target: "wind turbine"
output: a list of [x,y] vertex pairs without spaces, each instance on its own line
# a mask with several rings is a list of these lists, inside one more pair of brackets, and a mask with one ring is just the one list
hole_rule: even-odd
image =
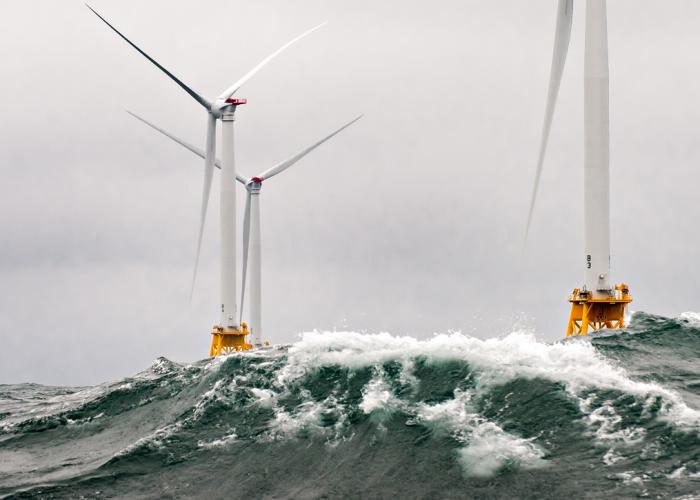
[[[586,335],[590,328],[595,331],[604,328],[616,329],[624,327],[624,316],[627,304],[632,301],[628,286],[623,283],[612,286],[609,278],[610,268],[610,198],[609,175],[609,77],[606,0],[586,0],[585,54],[584,62],[584,284],[582,288],[575,288],[569,298],[571,309],[566,335]],[[573,0],[559,0],[552,62],[546,108],[535,179],[527,221],[526,238],[530,227],[555,106],[568,50],[573,16]]]
[[240,88],[273,58],[297,41],[324,25],[323,23],[308,30],[290,41],[265,58],[257,65],[212,101],[199,94],[180,80],[126,37],[90,6],[86,4],[91,11],[119,36],[176,83],[207,111],[208,116],[207,123],[204,177],[199,229],[190,295],[191,300],[196,278],[216,154],[216,123],[219,118],[222,122],[222,147],[220,209],[221,277],[221,317],[220,324],[214,327],[212,349],[215,342],[224,352],[251,348],[245,341],[247,330],[239,324],[236,293],[236,193],[234,181],[236,177],[234,154],[234,120],[237,106],[245,104],[246,100],[232,97]]
[[[262,323],[261,242],[260,197],[263,182],[280,173],[292,166],[312,151],[359,120],[364,115],[360,115],[332,132],[318,141],[301,150],[292,156],[257,175],[249,178],[237,174],[235,179],[246,187],[247,194],[244,217],[243,238],[241,307],[242,311],[245,296],[247,268],[250,260],[250,330],[252,334],[254,346],[258,347],[262,346]],[[127,112],[137,119],[204,159],[206,153],[201,149],[192,145],[132,112]],[[215,159],[214,166],[221,168],[221,162]]]

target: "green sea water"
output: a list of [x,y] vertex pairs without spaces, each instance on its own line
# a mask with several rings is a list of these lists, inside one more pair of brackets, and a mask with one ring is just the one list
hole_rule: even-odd
[[690,312],[673,319],[636,312],[625,332],[547,344],[522,331],[488,341],[456,333],[436,335],[428,339],[350,332],[308,332],[295,344],[182,365],[160,357],[144,372],[120,381],[92,387],[49,387],[32,384],[0,385],[0,496],[12,498],[405,498],[700,498],[700,315]]

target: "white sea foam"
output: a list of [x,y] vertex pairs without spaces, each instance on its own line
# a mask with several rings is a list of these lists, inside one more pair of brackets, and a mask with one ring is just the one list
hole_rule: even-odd
[[684,464],[666,476],[670,479],[678,479],[680,480],[689,478],[694,479],[700,479],[700,472],[690,473]]
[[591,409],[595,395],[591,395],[586,399],[581,401],[580,408],[582,412],[586,415],[585,420],[589,427],[594,430],[595,438],[598,442],[605,444],[612,443],[619,446],[630,446],[639,443],[644,439],[646,432],[644,428],[637,426],[631,426],[625,423],[622,418],[616,411],[611,400],[604,401],[603,404],[594,409]]
[[616,473],[609,477],[615,479],[622,481],[625,485],[643,485],[644,482],[649,480],[650,478],[647,474],[637,475],[636,476],[635,471],[626,471],[624,472]]
[[524,469],[531,469],[544,467],[546,462],[543,458],[544,452],[530,440],[516,437],[506,432],[494,423],[485,421],[473,429],[467,446],[459,450],[459,462],[463,467],[466,474],[477,477],[487,477],[491,476],[503,468],[513,466]]
[[603,464],[610,466],[627,458],[623,455],[624,450],[643,441],[646,435],[646,430],[642,427],[634,426],[627,422],[617,413],[612,400],[606,400],[601,404],[597,401],[597,397],[594,393],[585,398],[579,398],[579,408],[584,415],[583,421],[589,428],[596,443],[600,446],[609,447],[602,458]]
[[220,448],[225,447],[237,441],[237,435],[233,432],[231,432],[218,439],[208,442],[198,441],[198,447],[208,449]]
[[678,479],[683,478],[687,475],[686,472],[686,466],[681,466],[666,476],[670,479]]
[[695,327],[700,327],[700,313],[696,312],[684,312],[679,315],[679,318],[686,321],[691,325]]
[[427,340],[420,340],[406,336],[393,336],[387,333],[365,334],[354,332],[314,332],[303,333],[302,340],[290,347],[287,365],[280,370],[277,382],[285,383],[301,376],[310,369],[323,366],[338,365],[350,368],[376,366],[388,361],[408,362],[423,355],[428,361],[463,360],[476,369],[478,388],[484,390],[517,378],[541,378],[562,383],[575,398],[588,389],[618,390],[642,399],[661,398],[660,417],[682,427],[700,430],[700,412],[688,406],[677,393],[656,383],[633,380],[622,367],[614,364],[596,351],[589,341],[585,340],[547,344],[539,341],[530,333],[515,332],[502,338],[479,339],[458,333],[438,334]]
[[430,427],[434,431],[438,433],[445,432],[453,433],[459,440],[464,441],[467,437],[467,433],[477,425],[480,417],[471,410],[471,393],[457,389],[454,393],[454,397],[435,404],[419,403],[416,409],[416,420]]
[[[289,412],[285,409],[277,405],[273,398],[273,408],[275,415],[274,419],[269,423],[269,430],[264,439],[270,439],[277,440],[298,437],[302,432],[327,437],[330,443],[337,441],[341,436],[343,427],[347,424],[347,417],[342,406],[334,395],[329,396],[320,402],[315,401],[307,391],[302,391],[301,396],[305,401],[295,407],[293,411]],[[324,426],[321,421],[324,414],[335,417],[335,423],[331,426]]]
[[384,379],[382,370],[377,369],[375,375],[365,387],[363,390],[363,398],[359,406],[365,414],[373,414],[375,418],[382,418],[390,414],[401,405],[400,401],[394,396],[390,388]]
[[476,413],[471,407],[471,394],[465,391],[455,390],[454,398],[432,405],[423,403],[418,406],[415,419],[431,428],[438,433],[447,432],[465,445],[458,450],[458,460],[466,475],[477,477],[486,477],[491,476],[503,468],[513,466],[526,469],[544,467],[547,463],[543,458],[545,452],[530,439],[520,438],[504,431],[501,427]]
[[265,408],[272,408],[274,404],[275,399],[278,395],[271,390],[255,388],[250,388],[251,393],[255,396],[257,400],[257,404]]
[[604,464],[609,466],[621,461],[625,459],[622,455],[618,454],[614,448],[609,448],[606,452],[602,459]]

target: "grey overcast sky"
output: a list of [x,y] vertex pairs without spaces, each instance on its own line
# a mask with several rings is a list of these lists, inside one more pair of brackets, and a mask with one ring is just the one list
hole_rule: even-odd
[[[567,294],[582,282],[582,94],[584,2],[576,2],[572,38],[532,230],[524,253],[522,240],[544,108],[556,12],[556,0],[452,1],[179,1],[93,0],[92,6],[169,69],[204,95],[215,96],[283,42],[326,19],[329,23],[272,62],[239,92],[250,103],[237,116],[237,166],[249,176],[266,168],[362,112],[361,121],[264,186],[262,198],[263,242],[263,317],[265,336],[275,343],[294,341],[300,332],[316,329],[383,331],[425,338],[451,329],[486,338],[526,327],[548,342],[562,337],[568,312]],[[202,161],[128,116],[128,108],[202,147],[206,115],[194,101],[105,26],[79,0],[2,2],[0,21],[0,383],[90,384],[134,374],[160,355],[182,362],[203,358],[208,350],[210,326],[218,319],[218,175],[213,189],[199,279],[191,308],[188,299],[201,191]],[[635,300],[632,309],[667,315],[700,310],[698,251],[700,156],[700,2],[689,0],[612,0],[608,2],[611,92],[612,278],[629,283]]]

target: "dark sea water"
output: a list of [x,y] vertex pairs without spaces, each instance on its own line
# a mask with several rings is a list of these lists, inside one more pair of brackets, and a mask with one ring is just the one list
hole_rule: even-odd
[[55,498],[516,498],[700,498],[700,315],[691,312],[672,319],[636,312],[626,333],[548,344],[524,332],[486,341],[459,334],[436,335],[428,340],[347,332],[307,334],[295,345],[181,365],[160,357],[149,369],[119,382],[84,388],[51,387],[29,384],[0,386],[0,496]]

